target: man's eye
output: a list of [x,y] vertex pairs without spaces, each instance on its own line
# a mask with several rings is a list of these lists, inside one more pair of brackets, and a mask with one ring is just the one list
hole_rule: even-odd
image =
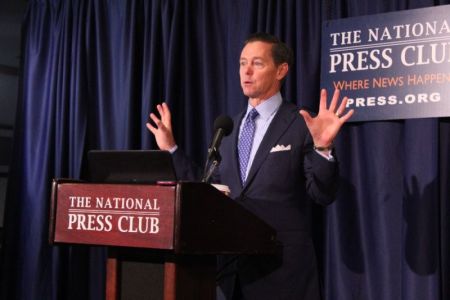
[[261,62],[254,62],[254,65],[257,67],[262,67],[263,65],[263,63]]

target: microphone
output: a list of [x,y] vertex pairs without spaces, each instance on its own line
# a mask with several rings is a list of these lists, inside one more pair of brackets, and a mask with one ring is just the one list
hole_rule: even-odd
[[233,122],[231,118],[225,115],[220,115],[222,116],[217,117],[214,122],[214,134],[213,139],[208,150],[208,158],[207,158],[209,161],[214,154],[214,152],[217,152],[220,145],[223,137],[228,135],[232,132],[233,128]]
[[213,139],[208,149],[208,153],[207,158],[204,169],[204,175],[202,181],[207,182],[212,174],[215,168],[220,164],[221,158],[218,150],[220,146],[223,137],[228,135],[232,132],[233,128],[233,122],[231,118],[225,115],[220,115],[222,116],[217,117],[214,123],[214,134]]

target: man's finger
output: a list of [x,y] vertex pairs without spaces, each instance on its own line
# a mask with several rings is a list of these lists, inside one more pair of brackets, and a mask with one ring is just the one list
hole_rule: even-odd
[[304,119],[307,124],[309,124],[312,120],[312,118],[308,111],[302,109],[302,110],[299,111],[299,113]]
[[170,114],[170,110],[167,104],[168,103],[163,102],[161,106],[165,114],[167,114],[169,117],[171,113]]
[[324,110],[326,109],[327,101],[327,93],[326,89],[321,89],[320,98],[319,112],[320,111]]
[[340,91],[339,89],[335,89],[329,108],[329,109],[331,112],[335,112],[335,111],[339,97]]
[[171,122],[171,113],[169,108],[167,104],[168,103],[163,102],[161,106],[161,113],[160,111],[161,117],[166,125]]
[[162,123],[160,119],[153,113],[152,114],[151,112],[150,117],[154,123],[155,123],[158,128],[162,125]]
[[349,120],[352,115],[353,115],[354,111],[352,108],[351,110],[350,110],[344,115],[340,118],[340,121],[343,123],[347,122],[348,118]]
[[153,127],[150,123],[146,123],[146,126],[149,130],[150,131],[155,135],[157,131],[157,128]]
[[338,108],[336,112],[336,115],[339,117],[345,110],[347,104],[348,98],[346,97],[344,97]]

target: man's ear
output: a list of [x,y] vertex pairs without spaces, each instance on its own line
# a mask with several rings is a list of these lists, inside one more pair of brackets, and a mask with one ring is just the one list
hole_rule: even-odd
[[287,75],[289,67],[287,63],[281,63],[277,68],[277,79],[280,81]]

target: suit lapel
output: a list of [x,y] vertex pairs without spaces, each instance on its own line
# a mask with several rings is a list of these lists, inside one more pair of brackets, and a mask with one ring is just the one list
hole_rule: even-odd
[[[282,104],[268,128],[258,149],[252,164],[246,181],[243,188],[244,191],[252,181],[262,164],[265,160],[271,149],[277,142],[290,125],[298,115],[292,112],[296,109],[296,107],[287,102],[283,101]],[[239,176],[239,166],[237,162],[237,176]],[[237,138],[236,141],[236,147],[237,145]],[[235,155],[236,159],[237,160],[237,155]]]

